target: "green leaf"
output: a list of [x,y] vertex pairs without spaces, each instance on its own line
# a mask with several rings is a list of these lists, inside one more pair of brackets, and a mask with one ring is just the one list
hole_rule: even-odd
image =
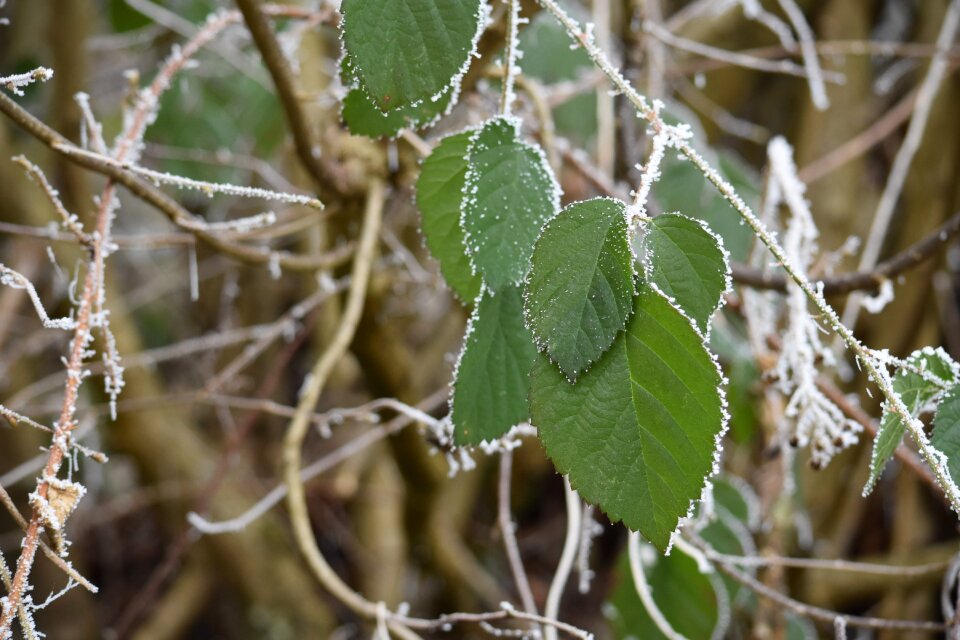
[[495,439],[503,435],[513,426],[529,419],[528,401],[529,373],[537,353],[531,334],[524,324],[522,313],[522,297],[519,287],[508,287],[498,292],[483,291],[472,316],[455,376],[451,410],[455,442],[459,445],[474,444]]
[[414,129],[430,126],[446,112],[451,103],[452,92],[448,90],[438,101],[425,101],[415,105],[410,105],[385,113],[380,111],[361,88],[352,88],[342,102],[341,117],[351,133],[372,138],[395,137],[400,130],[410,128]]
[[708,336],[711,317],[722,302],[722,294],[729,289],[730,269],[721,239],[700,221],[677,214],[665,214],[656,217],[646,224],[642,245],[645,256],[643,260],[647,278],[656,285],[693,319],[702,333]]
[[365,89],[375,104],[383,111],[434,99],[457,82],[468,66],[470,57],[485,22],[485,14],[481,0],[343,0],[341,7],[343,18],[341,24],[343,41]]
[[633,258],[628,239],[624,203],[614,199],[597,198],[570,205],[545,225],[534,250],[525,290],[525,314],[537,342],[572,381],[606,351],[625,324],[632,310],[634,283]]
[[954,482],[960,484],[960,385],[955,385],[944,395],[939,404],[934,419],[934,429],[931,439],[931,444],[947,456],[947,467]]
[[520,283],[528,271],[531,254],[542,227],[559,209],[559,187],[541,150],[522,141],[519,135],[519,120],[499,117],[489,121],[475,133],[471,141],[461,220],[473,262],[488,287],[496,291],[507,285]]
[[714,471],[719,438],[727,426],[721,373],[691,322],[662,295],[646,286],[636,298],[633,317],[608,351],[573,386],[545,355],[538,359],[531,374],[531,416],[548,453],[559,472],[569,475],[570,481],[586,500],[597,505],[614,521],[621,520],[664,551],[680,518],[686,515],[692,502],[700,497],[707,476]]
[[[652,566],[645,566],[646,577],[655,603],[670,625],[676,632],[692,640],[709,640],[714,634],[717,625],[722,622],[718,609],[718,589],[724,589],[723,584],[714,577],[700,573],[696,561],[684,553],[676,551],[669,556],[653,558]],[[616,584],[610,596],[608,614],[613,626],[613,637],[622,640],[657,640],[665,637],[650,617],[636,592],[626,552],[623,552],[616,569]],[[720,595],[726,600],[726,594]]]
[[[942,348],[935,349],[929,347],[916,351],[906,360],[912,368],[926,371],[925,376],[904,367],[895,375],[892,382],[894,391],[900,396],[913,417],[917,417],[924,406],[932,400],[942,389],[942,385],[956,383],[958,379],[958,366]],[[906,429],[906,425],[901,417],[889,410],[885,403],[880,427],[874,443],[870,466],[870,473],[864,494],[871,491],[888,461],[901,441]]]
[[424,162],[416,187],[417,202],[422,214],[422,230],[431,253],[439,263],[444,277],[456,294],[465,302],[472,302],[480,294],[481,278],[474,271],[466,251],[464,234],[460,224],[460,206],[467,167],[466,155],[472,132],[466,131],[443,139]]

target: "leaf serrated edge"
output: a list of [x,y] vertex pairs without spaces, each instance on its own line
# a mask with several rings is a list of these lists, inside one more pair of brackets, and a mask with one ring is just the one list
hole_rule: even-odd
[[479,319],[479,308],[481,299],[488,291],[485,284],[481,282],[480,291],[473,302],[473,308],[467,322],[462,341],[462,345],[460,349],[454,365],[451,382],[449,385],[450,391],[448,399],[449,414],[453,427],[453,442],[455,446],[466,446],[457,444],[457,437],[458,427],[454,418],[454,402],[459,375],[463,357],[467,349],[470,337],[474,330],[474,325]]
[[[422,227],[422,221],[423,211],[417,199],[416,182],[413,194],[413,203],[420,215],[421,224],[418,230],[421,241],[421,246],[426,252],[430,259],[437,263],[441,271],[441,280],[444,287],[454,295],[464,306],[476,303],[483,292],[485,286],[481,278],[480,290],[474,300],[467,300],[448,282],[442,272],[442,266],[439,259],[434,256],[427,243],[427,239]],[[477,126],[469,126],[447,134],[432,148],[435,149],[447,139],[453,137],[467,133],[473,134]],[[466,238],[464,238],[463,249],[472,275],[477,276],[478,272],[466,245]],[[422,177],[423,166],[430,156],[426,155],[418,160],[420,171],[417,181]],[[459,208],[459,213],[462,218],[462,193],[463,187],[461,187],[461,202]],[[458,218],[458,226],[463,230]],[[465,175],[463,183],[467,181]]]
[[[636,278],[638,274],[636,267],[636,256],[633,251],[629,237],[630,231],[628,207],[621,199],[608,196],[599,196],[569,203],[544,222],[541,226],[536,244],[543,235],[547,226],[567,209],[578,205],[596,201],[606,201],[621,205],[623,209],[623,216],[627,233],[627,247],[631,257],[630,262],[631,275],[632,279],[631,303],[635,300],[638,293]],[[527,306],[527,292],[532,272],[530,268],[521,283],[524,303],[522,310],[525,324],[530,331],[538,351],[546,356],[551,362],[555,364],[570,384],[575,384],[577,378],[589,372],[596,360],[590,363],[573,378],[570,377],[548,351],[546,342],[541,342],[541,338],[533,325]],[[631,304],[625,319],[624,327],[628,324],[634,313],[634,305]],[[609,349],[612,343],[597,359],[601,358]],[[625,329],[621,328],[618,334]]]
[[[690,500],[686,515],[679,518],[676,526],[670,536],[664,555],[669,555],[676,539],[685,525],[692,521],[696,504],[704,500],[708,491],[712,491],[712,484],[711,479],[719,475],[721,470],[722,442],[729,429],[730,416],[726,394],[726,386],[729,382],[723,372],[716,354],[710,349],[705,337],[698,329],[696,322],[685,313],[670,296],[668,296],[651,281],[645,284],[655,293],[660,296],[684,318],[695,332],[701,339],[701,344],[713,364],[719,379],[716,389],[720,403],[721,425],[714,437],[714,445],[712,455],[712,467],[710,472],[703,478],[700,497]],[[634,405],[634,411],[638,410]]]
[[[873,440],[868,468],[869,472],[867,482],[862,491],[862,496],[866,497],[872,492],[883,473],[892,456],[892,453],[878,468],[878,444],[881,434],[885,433],[883,421],[888,414],[893,416],[896,420],[893,426],[887,428],[897,428],[898,424],[903,431],[898,440],[897,447],[906,433],[907,427],[902,418],[889,409],[889,403],[885,400],[881,406],[881,418],[877,432]],[[955,384],[960,383],[960,363],[954,360],[947,351],[940,346],[935,347],[927,345],[911,353],[904,361],[908,362],[925,356],[938,358],[947,365],[953,377],[952,380],[947,380],[934,373],[926,371],[931,375],[948,384]],[[914,375],[918,375],[911,371],[900,369],[893,378],[895,383],[895,376],[905,372]],[[934,399],[940,398],[948,390],[942,390],[935,395]],[[945,455],[942,451],[930,444],[931,448]],[[906,406],[913,414],[912,407]]]
[[[521,136],[522,120],[515,116],[497,115],[481,123],[464,129],[463,131],[472,131],[466,154],[467,170],[461,192],[460,214],[459,223],[462,231],[469,261],[474,275],[480,273],[475,263],[473,253],[474,249],[471,245],[471,233],[466,229],[465,222],[466,217],[465,202],[476,193],[476,172],[473,166],[473,157],[477,140],[486,128],[496,122],[504,122],[511,126],[514,142],[525,149],[534,151],[539,160],[539,167],[548,179],[549,187],[549,196],[552,212],[544,221],[540,229],[541,235],[544,226],[560,212],[560,204],[562,189],[551,166],[548,161],[546,155],[540,146],[528,143]],[[521,278],[512,282],[513,285],[524,286],[530,266]]]
[[[481,57],[478,48],[479,39],[491,23],[492,8],[487,0],[479,0],[477,10],[475,15],[476,29],[471,39],[470,50],[460,68],[437,93],[429,97],[430,102],[437,102],[449,89],[453,88],[454,93],[451,97],[450,104],[438,118],[449,114],[459,97],[462,79],[469,69],[473,59]],[[342,9],[338,9],[340,19],[337,31],[339,42],[341,46],[341,56],[338,61],[338,65],[347,57],[348,53],[344,35],[346,30],[347,18]],[[356,76],[357,80],[355,88],[361,89],[366,97],[376,107],[376,101],[371,95],[360,78]],[[422,104],[427,98],[421,99],[409,103],[405,106],[416,107]]]
[[[713,324],[713,316],[726,305],[726,295],[733,291],[733,285],[730,255],[724,244],[722,237],[711,228],[705,221],[675,211],[673,212],[666,212],[652,218],[651,222],[655,223],[656,219],[664,215],[673,215],[695,223],[714,240],[721,254],[723,265],[724,287],[719,296],[717,301],[706,322],[706,332],[701,331],[698,325],[694,321],[694,328],[705,340],[709,340],[712,332]],[[646,252],[642,260],[636,259],[643,266],[645,279],[652,285],[651,272],[653,268],[650,256],[650,252]],[[666,296],[674,306],[678,306],[672,297]],[[662,290],[661,295],[667,295]]]

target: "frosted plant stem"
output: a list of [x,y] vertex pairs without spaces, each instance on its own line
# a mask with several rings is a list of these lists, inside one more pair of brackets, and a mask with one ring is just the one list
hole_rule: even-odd
[[812,102],[818,110],[823,111],[829,107],[829,101],[826,94],[824,83],[824,74],[820,67],[814,42],[812,30],[804,17],[803,13],[794,0],[779,0],[780,5],[796,32],[800,42],[800,47],[811,95]]
[[250,187],[226,183],[218,183],[208,182],[148,169],[130,162],[121,162],[109,157],[68,144],[55,144],[54,149],[63,153],[85,156],[103,163],[134,173],[151,181],[155,184],[166,183],[184,189],[197,190],[211,196],[215,193],[277,201],[292,204],[300,204],[319,210],[323,210],[323,204],[316,198],[300,194],[280,192],[256,187]]
[[[947,53],[956,37],[960,20],[960,0],[953,0],[948,7],[936,43],[936,51],[918,91],[914,109],[906,134],[896,156],[876,210],[858,267],[858,271],[869,271],[876,265],[898,200],[914,157],[922,139],[933,103],[948,67]],[[854,329],[862,303],[862,296],[854,292],[849,299],[842,318],[845,325]]]
[[[933,472],[937,482],[944,491],[954,511],[960,514],[960,491],[950,476],[943,459],[943,454],[931,446],[923,428],[923,424],[913,417],[901,398],[893,389],[888,373],[875,359],[870,350],[860,343],[849,328],[843,324],[834,309],[827,303],[820,290],[815,288],[803,273],[786,256],[783,249],[734,189],[687,141],[674,135],[672,141],[674,148],[691,162],[718,190],[771,253],[790,279],[796,283],[820,314],[820,320],[830,327],[856,356],[872,381],[876,384],[887,401],[889,410],[901,418],[914,439],[922,456]],[[587,33],[553,0],[539,0],[540,4],[554,15],[576,42],[580,44],[598,67],[638,110],[640,116],[648,121],[655,133],[668,129],[660,116],[599,50]],[[956,22],[960,9],[960,0],[953,0],[947,22]]]
[[645,574],[641,557],[640,538],[638,533],[630,531],[628,542],[628,552],[631,571],[635,588],[639,597],[647,612],[659,631],[669,640],[687,640],[685,636],[677,633],[666,619],[654,600]]
[[[570,574],[572,570],[579,547],[579,540],[582,530],[582,507],[578,494],[571,486],[568,478],[564,476],[565,497],[567,516],[567,532],[559,563],[548,593],[544,614],[546,618],[554,620],[558,618],[561,599]],[[555,628],[549,626],[545,631],[545,640],[557,640],[557,633]]]
[[508,4],[505,61],[505,70],[503,79],[500,103],[500,112],[505,117],[511,116],[513,103],[516,97],[514,89],[515,79],[519,71],[517,66],[518,42],[519,0],[504,0]]
[[516,525],[512,518],[510,503],[510,494],[512,474],[513,449],[504,449],[501,453],[500,473],[498,487],[498,522],[512,574],[525,611],[530,614],[537,615],[537,609],[519,550],[516,537]]

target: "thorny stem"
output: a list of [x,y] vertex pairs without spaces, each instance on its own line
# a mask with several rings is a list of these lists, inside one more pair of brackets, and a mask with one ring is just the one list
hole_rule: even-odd
[[[837,314],[826,301],[822,294],[786,256],[784,250],[728,182],[684,139],[671,133],[673,146],[694,165],[731,205],[778,262],[792,281],[796,284],[819,312],[821,320],[827,323],[854,354],[886,399],[890,410],[901,418],[917,444],[921,454],[935,475],[940,486],[945,492],[954,511],[960,514],[960,494],[940,458],[941,454],[930,445],[921,423],[915,419],[898,394],[893,390],[888,374],[875,360],[871,353],[840,320]],[[640,116],[648,121],[655,135],[669,129],[660,116],[609,61],[580,27],[554,0],[539,0],[542,6],[552,13],[564,27],[572,38],[583,47],[593,61],[636,108]]]
[[[117,202],[116,183],[109,179],[100,196],[84,284],[77,308],[77,315],[67,363],[67,378],[60,417],[56,423],[47,461],[36,489],[36,494],[41,502],[46,500],[49,489],[49,480],[56,477],[66,454],[70,435],[77,425],[75,417],[80,385],[84,376],[83,367],[92,336],[93,316],[102,305],[105,260],[110,247],[110,232]],[[141,92],[135,108],[114,150],[114,161],[124,162],[136,155],[144,133],[155,113],[160,96],[169,86],[174,75],[183,68],[192,56],[237,18],[235,13],[225,12],[214,16],[183,49],[169,58],[147,89]],[[14,616],[22,601],[39,544],[42,522],[40,511],[34,508],[23,540],[15,574],[0,616],[0,639],[10,636]],[[98,322],[105,329],[106,321],[101,310]],[[0,103],[7,102],[20,108],[5,96],[0,95]]]

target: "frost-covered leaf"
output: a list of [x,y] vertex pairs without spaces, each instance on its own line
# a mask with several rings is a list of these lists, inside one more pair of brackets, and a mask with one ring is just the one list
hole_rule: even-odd
[[490,120],[474,134],[470,144],[461,220],[473,262],[488,287],[496,291],[507,285],[520,283],[527,273],[534,244],[544,223],[555,215],[559,208],[559,187],[541,150],[520,140],[518,120],[503,117]]
[[934,429],[931,439],[931,444],[947,456],[949,472],[955,483],[960,483],[960,385],[955,385],[945,393],[938,406],[934,421]]
[[540,355],[531,374],[531,416],[548,453],[559,472],[569,475],[572,484],[586,500],[597,505],[614,521],[621,520],[664,551],[680,518],[686,515],[692,502],[700,497],[706,479],[714,470],[719,438],[726,426],[721,372],[690,321],[656,290],[645,286],[636,298],[632,318],[608,351],[572,385],[546,356]]
[[377,108],[361,88],[352,88],[342,102],[341,117],[352,134],[376,138],[396,136],[399,131],[406,128],[420,128],[430,125],[444,113],[450,104],[451,91],[446,91],[438,101],[423,101],[416,105],[410,105],[384,113]]
[[570,380],[574,380],[610,346],[619,331],[624,327],[631,312],[634,287],[633,257],[629,247],[624,203],[614,199],[598,198],[569,205],[545,225],[535,247],[525,289],[525,314],[538,344],[560,367]]
[[647,277],[676,302],[695,322],[702,333],[707,334],[711,317],[722,302],[722,295],[729,287],[730,270],[722,240],[700,221],[677,214],[663,214],[647,223],[642,242],[644,253],[644,264]]
[[[920,412],[942,389],[942,384],[955,384],[958,379],[958,366],[947,353],[940,348],[935,349],[928,347],[912,353],[907,362],[912,369],[923,371],[923,375],[904,367],[893,377],[893,389],[901,398],[913,417],[918,416]],[[890,411],[885,404],[879,430],[875,441],[870,464],[870,474],[865,492],[872,490],[884,467],[902,440],[906,427],[902,418]]]
[[451,410],[455,442],[460,445],[475,444],[502,436],[514,425],[529,420],[528,404],[529,373],[537,353],[532,337],[523,320],[521,290],[513,285],[495,293],[485,289],[471,318],[464,345],[455,376]]
[[343,41],[366,91],[379,108],[385,111],[426,100],[433,100],[457,82],[468,66],[470,57],[484,25],[485,17],[482,0],[343,0],[341,7],[343,18],[341,24]]
[[460,206],[464,181],[467,169],[466,156],[471,133],[467,131],[443,139],[424,162],[416,187],[417,202],[422,214],[422,230],[431,253],[438,260],[444,279],[464,302],[472,302],[480,292],[481,280],[479,275],[474,273],[466,248],[464,234],[460,224]]

